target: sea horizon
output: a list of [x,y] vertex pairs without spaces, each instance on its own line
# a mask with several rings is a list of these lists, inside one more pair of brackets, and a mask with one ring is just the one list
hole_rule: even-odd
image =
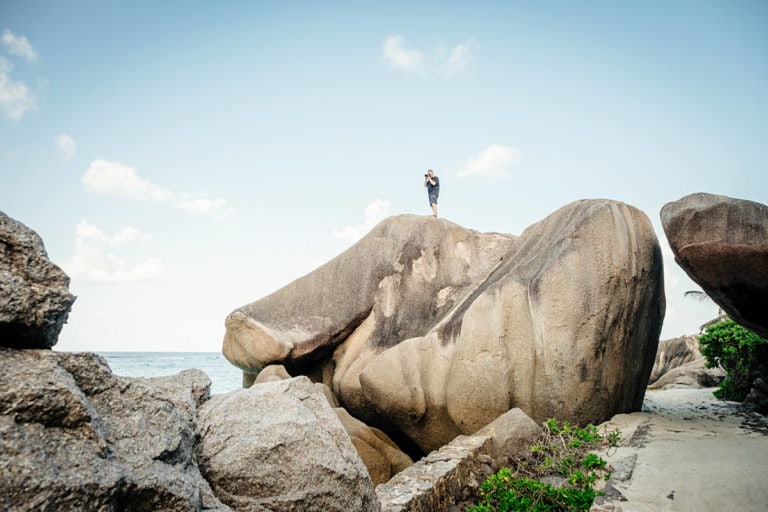
[[105,358],[111,370],[117,375],[127,377],[151,377],[172,376],[184,370],[193,368],[201,370],[207,374],[211,381],[211,394],[219,394],[242,388],[242,371],[227,361],[221,352],[180,351],[95,351],[94,353]]

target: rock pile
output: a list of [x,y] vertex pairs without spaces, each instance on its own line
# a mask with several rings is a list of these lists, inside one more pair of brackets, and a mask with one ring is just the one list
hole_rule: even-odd
[[283,364],[291,375],[304,374],[327,385],[341,404],[356,417],[386,432],[409,453],[426,453],[462,434],[471,434],[516,406],[537,421],[556,416],[580,423],[598,423],[617,413],[639,410],[652,365],[664,311],[661,253],[651,225],[645,214],[623,203],[606,200],[583,200],[567,206],[526,230],[521,236],[476,233],[441,219],[399,215],[382,222],[357,244],[322,267],[265,298],[235,310],[227,319],[223,353],[251,379],[270,364]]
[[54,352],[47,350],[17,350],[2,348],[0,354],[0,460],[0,509],[17,511],[34,510],[155,510],[174,511],[205,510],[229,510],[214,495],[199,471],[195,456],[196,412],[201,400],[207,399],[210,381],[201,371],[189,370],[172,379],[126,379],[113,375],[103,359],[96,355]]

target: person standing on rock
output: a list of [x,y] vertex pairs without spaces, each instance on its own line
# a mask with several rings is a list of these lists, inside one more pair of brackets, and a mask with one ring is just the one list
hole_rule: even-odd
[[440,189],[439,178],[435,176],[433,170],[429,169],[427,174],[424,175],[424,187],[427,188],[429,201],[431,207],[433,212],[433,216],[437,218],[437,200],[439,193]]

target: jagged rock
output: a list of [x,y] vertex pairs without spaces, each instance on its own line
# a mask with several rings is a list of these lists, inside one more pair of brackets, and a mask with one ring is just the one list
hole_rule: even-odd
[[520,238],[497,234],[479,234],[441,219],[401,216],[384,220],[357,244],[321,268],[265,298],[235,311],[228,318],[223,350],[229,360],[246,371],[256,372],[265,365],[277,362],[323,378],[350,413],[369,424],[410,438],[426,453],[461,434],[471,434],[511,408],[519,407],[538,422],[554,416],[580,423],[597,423],[615,414],[640,409],[656,349],[664,308],[660,249],[649,220],[642,212],[625,204],[607,200],[586,200],[570,204],[525,231]]
[[50,348],[56,344],[60,332],[76,298],[68,292],[69,278],[61,269],[49,260],[42,241],[38,234],[21,223],[0,212],[0,346],[16,348]]
[[207,478],[219,499],[237,510],[302,511],[373,511],[378,509],[371,480],[350,439],[331,407],[306,376],[254,385],[250,388],[212,397],[199,409],[199,433],[198,458],[202,474]]
[[661,211],[661,220],[676,261],[694,282],[736,322],[763,337],[768,337],[768,230],[768,206],[750,201],[697,192],[665,205]]
[[17,511],[36,510],[150,510],[167,511],[230,510],[218,501],[196,467],[194,447],[196,418],[195,414],[201,393],[206,395],[210,382],[203,372],[189,370],[180,378],[191,386],[179,383],[154,385],[150,379],[130,379],[113,375],[103,359],[93,354],[58,353],[47,350],[22,350],[0,349],[0,455],[0,509]]

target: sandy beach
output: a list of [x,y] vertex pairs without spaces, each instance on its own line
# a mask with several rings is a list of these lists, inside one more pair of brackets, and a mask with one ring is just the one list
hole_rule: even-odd
[[663,511],[768,511],[768,486],[765,481],[768,471],[768,422],[764,416],[754,413],[740,403],[719,401],[712,395],[713,389],[669,389],[665,390],[648,390],[642,412],[617,416],[605,424],[609,430],[618,429],[622,432],[623,445],[603,456],[615,470],[605,489],[607,496],[596,503],[592,511],[652,512]]

